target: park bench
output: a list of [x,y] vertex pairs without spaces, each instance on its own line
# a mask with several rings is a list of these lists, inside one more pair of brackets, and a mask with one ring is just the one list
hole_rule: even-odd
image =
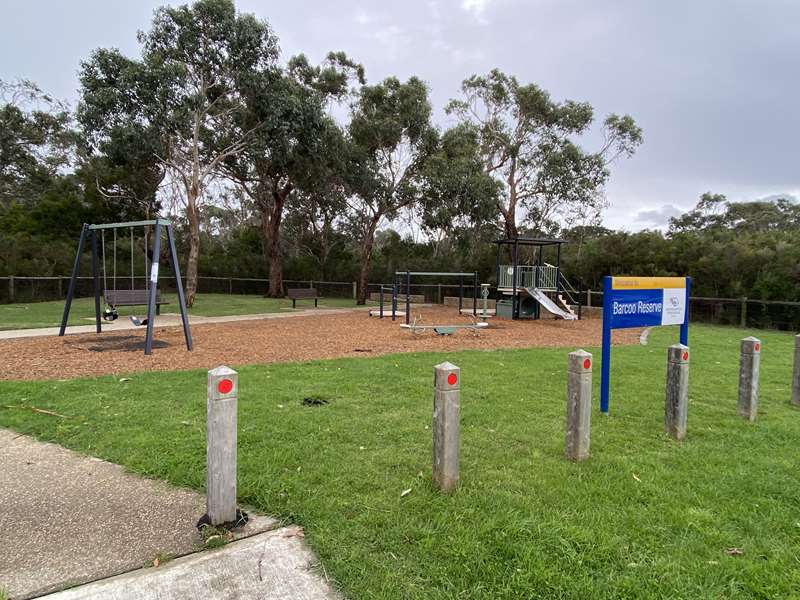
[[[150,291],[145,289],[137,290],[105,290],[104,295],[105,303],[112,307],[148,305]],[[156,296],[155,300],[156,314],[160,316],[160,305],[170,303],[166,300],[162,300],[160,290],[156,290]]]
[[297,288],[293,289],[287,289],[287,297],[292,300],[292,309],[296,308],[296,300],[314,300],[314,306],[317,308],[319,296],[317,290],[313,288]]

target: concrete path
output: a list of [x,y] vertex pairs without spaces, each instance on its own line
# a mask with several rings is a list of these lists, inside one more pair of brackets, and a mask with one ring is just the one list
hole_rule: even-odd
[[[153,564],[155,557],[181,556],[198,551],[203,545],[195,524],[205,511],[205,498],[198,493],[127,473],[119,466],[0,428],[0,586],[11,599],[23,599],[132,571]],[[279,598],[334,598],[320,576],[303,568],[314,560],[295,528],[278,529],[260,545],[268,549],[262,562],[262,579],[269,575],[262,590],[275,590],[275,597],[260,592],[257,596],[220,596],[217,587],[201,588],[219,585],[217,556],[225,564],[229,545],[234,565],[247,546],[233,542],[222,550],[191,555],[195,562],[175,560],[170,569],[174,584],[160,575],[167,565],[136,572],[140,588],[162,589],[160,598],[238,597]],[[225,588],[249,590],[254,575],[243,563],[236,569],[228,569]],[[276,520],[253,514],[250,523],[236,535],[239,539],[277,528]],[[82,587],[70,592],[69,598],[136,598],[153,597],[138,591],[126,597],[104,592],[96,595],[93,586],[83,596]],[[281,594],[295,585],[315,591],[313,595],[286,596]],[[185,596],[179,592],[189,585],[178,567],[185,564],[194,576]]]
[[270,599],[293,600],[335,600],[339,597],[326,582],[322,571],[295,528],[285,528],[229,543],[221,549],[194,554],[170,562],[156,569],[144,569],[47,596],[47,600],[156,600],[175,599],[254,600]]
[[[292,317],[343,313],[360,310],[367,310],[367,306],[348,308],[288,309],[284,312],[209,317],[199,316],[190,316],[190,326],[204,324]],[[52,327],[10,330],[0,330],[0,340],[35,337],[57,336],[61,327]],[[122,331],[140,328],[132,324],[128,317],[121,317],[117,320],[112,322],[102,321],[102,331]],[[182,326],[180,315],[176,313],[165,313],[156,317],[153,327],[178,327]],[[87,325],[68,326],[65,335],[95,333],[96,329],[93,319],[86,319],[92,323]]]

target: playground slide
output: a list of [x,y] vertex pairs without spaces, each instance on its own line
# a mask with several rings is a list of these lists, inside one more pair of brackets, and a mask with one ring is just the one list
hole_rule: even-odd
[[563,319],[568,320],[575,320],[577,317],[573,314],[560,307],[545,293],[540,289],[533,287],[526,287],[525,290],[529,295],[540,303],[546,310]]

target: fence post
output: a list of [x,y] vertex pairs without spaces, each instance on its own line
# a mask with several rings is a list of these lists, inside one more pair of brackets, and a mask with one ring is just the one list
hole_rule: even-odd
[[795,338],[794,363],[793,371],[792,392],[792,396],[791,403],[800,409],[800,335],[796,335]]
[[759,385],[760,356],[761,344],[760,340],[751,336],[741,339],[740,354],[739,393],[737,413],[750,421],[755,421],[757,416]]
[[664,425],[665,433],[676,440],[684,439],[686,432],[688,405],[689,348],[681,344],[676,344],[668,347],[668,355]]
[[238,373],[224,365],[208,371],[207,395],[207,515],[211,525],[215,526],[220,524],[234,522],[236,518],[237,456],[237,415]]
[[460,403],[460,368],[448,362],[444,362],[434,367],[433,445],[433,478],[435,485],[445,492],[449,492],[455,489],[459,480],[459,425]]
[[587,308],[591,308],[592,306],[592,291],[591,289],[587,289]]
[[229,295],[232,295],[232,293],[233,283],[232,285],[233,279],[231,278],[229,278]]
[[9,303],[15,303],[15,285],[14,276],[10,275],[8,279],[8,287]]
[[745,328],[747,325],[747,297],[742,297],[740,301],[741,308],[740,311],[740,327]]
[[437,304],[442,304],[443,302],[442,289],[442,285],[439,283],[437,286]]
[[590,457],[590,426],[592,383],[592,354],[580,349],[568,354],[567,406],[565,444],[565,453],[567,458],[574,461],[581,461]]
[[352,282],[352,295],[354,300],[358,299],[357,298],[357,282]]

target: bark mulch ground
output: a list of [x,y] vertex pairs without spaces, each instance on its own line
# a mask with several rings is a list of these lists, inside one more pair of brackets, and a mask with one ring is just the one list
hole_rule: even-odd
[[[526,321],[490,320],[490,327],[476,333],[464,329],[451,336],[439,336],[432,333],[414,334],[399,327],[403,321],[370,317],[364,312],[330,314],[320,311],[319,315],[200,325],[193,327],[194,352],[186,351],[181,328],[156,328],[153,355],[143,355],[144,329],[112,333],[19,339],[0,341],[0,354],[6,359],[0,380],[64,379],[111,374],[127,374],[135,372],[185,370],[198,368],[209,369],[222,364],[237,365],[367,356],[403,352],[542,347],[559,347],[572,348],[599,346],[601,342],[601,322],[598,318],[579,321],[544,320]],[[424,308],[423,317],[425,324],[469,324],[471,319],[458,316],[454,309]],[[615,344],[638,343],[639,330],[617,330],[612,338]]]

